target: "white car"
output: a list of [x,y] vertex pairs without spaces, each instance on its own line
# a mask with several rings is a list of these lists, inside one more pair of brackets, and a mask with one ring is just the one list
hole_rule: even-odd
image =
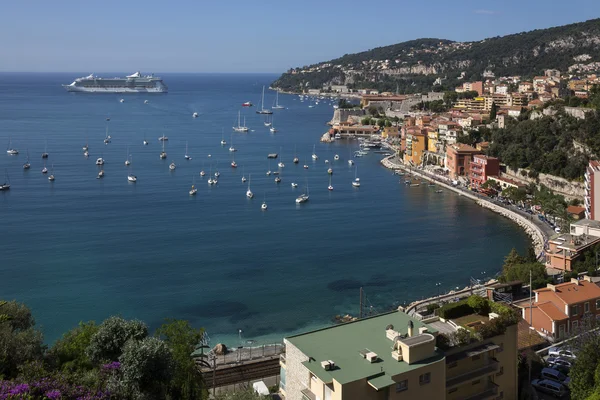
[[552,347],[548,350],[548,354],[549,356],[560,357],[565,357],[573,359],[576,359],[576,356],[570,349],[566,348],[556,347]]

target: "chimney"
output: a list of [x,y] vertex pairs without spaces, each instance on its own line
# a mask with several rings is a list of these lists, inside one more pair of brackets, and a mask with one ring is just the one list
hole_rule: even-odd
[[592,282],[592,280],[590,276],[586,275],[584,275],[583,278],[583,280],[588,282]]
[[579,285],[580,283],[578,279],[576,278],[571,278],[570,282],[576,285]]
[[412,337],[413,335],[413,331],[414,325],[411,319],[408,324],[408,337]]
[[547,286],[547,288],[553,291],[554,292],[556,292],[556,286],[552,284],[548,283]]

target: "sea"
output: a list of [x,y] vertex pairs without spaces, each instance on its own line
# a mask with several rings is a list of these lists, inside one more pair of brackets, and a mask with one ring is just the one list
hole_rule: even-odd
[[[408,187],[379,163],[383,155],[372,152],[347,164],[359,142],[343,140],[328,144],[318,142],[334,112],[331,101],[302,101],[295,95],[279,94],[279,103],[286,108],[274,111],[273,124],[279,132],[271,133],[264,124],[265,116],[256,114],[265,85],[265,108],[273,105],[276,94],[267,87],[278,76],[269,74],[160,74],[169,88],[168,94],[97,94],[67,93],[61,86],[89,73],[1,73],[0,78],[0,142],[19,150],[16,156],[0,153],[0,182],[6,173],[12,187],[0,194],[0,298],[28,304],[49,345],[81,321],[100,321],[112,315],[144,320],[152,330],[169,318],[188,319],[193,326],[205,328],[212,345],[221,342],[231,346],[280,342],[285,336],[330,325],[336,315],[359,314],[359,288],[364,289],[364,315],[380,313],[412,301],[468,285],[471,279],[487,279],[499,272],[504,257],[513,247],[523,252],[529,244],[528,237],[515,224],[450,191],[437,192],[427,185]],[[239,113],[250,129],[249,133],[233,133]],[[105,178],[98,179],[97,157],[105,159]],[[162,134],[168,137],[165,161],[159,158]],[[308,190],[310,201],[297,205],[295,197]],[[221,172],[216,186],[207,185],[208,175]],[[40,172],[45,165],[56,177],[52,183]],[[281,184],[265,173],[280,170]],[[267,160],[267,153],[279,153],[279,160]],[[192,184],[199,188],[196,196],[188,195]],[[245,197],[249,182],[255,198]],[[137,175],[137,183],[127,182],[128,174]],[[90,156],[84,157],[82,147],[88,144]],[[107,129],[112,143],[103,144]],[[334,190],[329,192],[329,166]],[[21,168],[29,157],[31,170]],[[361,188],[350,185],[359,176]],[[50,155],[46,161],[40,157],[44,150]],[[261,203],[266,202],[269,210],[261,211]],[[250,100],[255,107],[240,106]],[[313,148],[319,158],[312,161]],[[124,76],[126,72],[103,75]],[[295,155],[301,163],[291,163]],[[239,168],[229,166],[234,159]]]

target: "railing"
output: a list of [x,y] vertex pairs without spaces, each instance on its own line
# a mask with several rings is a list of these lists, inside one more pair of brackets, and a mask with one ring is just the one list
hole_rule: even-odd
[[[248,347],[244,347],[233,349],[225,355],[216,355],[216,362],[217,366],[227,364],[233,364],[262,358],[279,356],[285,352],[285,345],[278,343],[276,344],[267,344],[260,346]],[[213,364],[213,359],[211,358],[209,363]]]
[[496,359],[491,359],[488,363],[478,368],[457,376],[447,378],[446,383],[446,387],[447,389],[478,378],[492,373],[497,371],[499,367],[499,363]]
[[279,358],[280,362],[281,363],[285,365],[286,363],[286,357],[285,353],[281,353]]
[[498,391],[498,386],[495,384],[490,382],[484,391],[483,391],[465,399],[466,400],[484,400],[497,395]]
[[302,389],[301,393],[303,397],[303,400],[317,400],[317,396],[309,389],[307,388],[303,390]]

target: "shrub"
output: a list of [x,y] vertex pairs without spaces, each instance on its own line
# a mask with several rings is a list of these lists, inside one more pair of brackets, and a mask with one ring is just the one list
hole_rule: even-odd
[[489,313],[490,308],[489,301],[486,299],[480,296],[476,295],[472,295],[467,299],[467,303],[476,313],[485,315]]
[[426,308],[426,311],[427,315],[433,314],[435,311],[435,310],[440,308],[440,305],[436,303],[432,304],[428,304]]
[[127,321],[120,317],[109,317],[98,328],[98,330],[92,337],[87,351],[90,358],[93,362],[115,361],[119,358],[127,341],[131,339],[140,340],[148,336],[148,328],[143,322],[136,320]]
[[473,309],[467,302],[467,300],[462,300],[455,303],[450,303],[443,306],[438,309],[436,313],[439,317],[446,319],[456,318],[473,313]]

